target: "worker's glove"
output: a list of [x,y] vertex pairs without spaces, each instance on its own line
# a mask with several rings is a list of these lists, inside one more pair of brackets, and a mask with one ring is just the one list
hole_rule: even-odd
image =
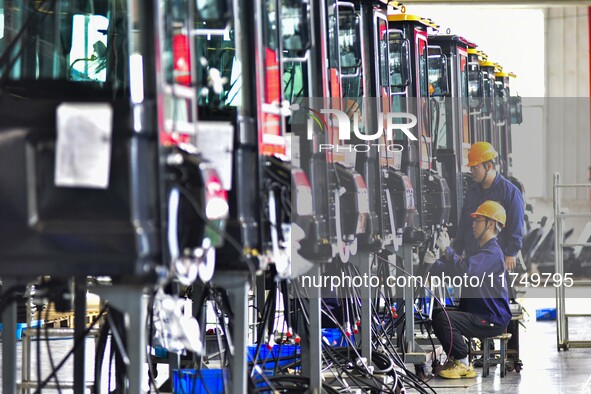
[[435,263],[437,259],[435,254],[433,251],[429,250],[425,253],[424,259],[423,260],[425,264],[431,265]]
[[413,265],[416,265],[420,263],[420,258],[418,253],[417,252],[413,252],[412,255],[412,261]]
[[448,247],[449,247],[451,242],[448,234],[445,230],[440,233],[440,234],[437,240],[437,245],[439,249],[443,251],[444,250]]

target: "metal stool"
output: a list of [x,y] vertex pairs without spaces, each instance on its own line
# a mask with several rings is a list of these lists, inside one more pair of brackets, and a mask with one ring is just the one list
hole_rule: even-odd
[[[509,333],[506,333],[493,337],[484,338],[482,341],[483,359],[483,371],[482,376],[486,378],[489,374],[489,369],[490,365],[494,365],[501,364],[501,377],[504,377],[506,373],[506,362],[507,358],[506,353],[508,340],[513,336]],[[500,340],[500,358],[498,359],[491,356],[490,346],[490,342],[496,339]]]

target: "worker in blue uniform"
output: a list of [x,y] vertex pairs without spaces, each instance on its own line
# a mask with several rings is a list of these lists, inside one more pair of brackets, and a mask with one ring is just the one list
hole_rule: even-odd
[[506,211],[507,223],[498,238],[498,242],[504,254],[505,267],[509,271],[514,269],[516,265],[516,256],[521,249],[524,212],[524,204],[523,197],[519,189],[495,170],[494,159],[499,155],[489,142],[476,142],[471,146],[468,156],[468,163],[472,176],[473,182],[466,192],[461,214],[457,233],[453,243],[453,247],[457,253],[465,252],[466,256],[470,256],[479,248],[472,232],[470,213],[486,200],[491,200],[500,203]]
[[[505,276],[505,256],[498,243],[497,236],[507,220],[505,210],[499,203],[492,201],[485,201],[470,215],[474,220],[472,224],[472,234],[478,246],[477,250],[467,257],[460,255],[450,247],[449,238],[445,232],[438,241],[438,245],[443,254],[439,262],[443,263],[443,277],[462,278],[462,295],[458,310],[454,311],[442,309],[433,318],[434,331],[448,357],[447,367],[439,372],[440,377],[453,379],[477,377],[473,366],[468,363],[468,348],[462,336],[480,338],[497,336],[504,333],[511,319],[508,295],[508,288]],[[429,250],[425,256],[425,263],[433,264],[437,261],[435,254]]]

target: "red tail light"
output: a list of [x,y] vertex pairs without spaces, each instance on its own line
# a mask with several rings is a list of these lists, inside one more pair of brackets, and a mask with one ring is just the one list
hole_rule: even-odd
[[188,36],[183,34],[177,34],[173,36],[173,68],[175,81],[180,84],[187,86],[191,86],[191,62],[189,40]]
[[[285,142],[281,132],[281,116],[271,113],[263,112],[261,122],[262,128],[262,132],[259,138],[259,152],[264,155],[285,154]],[[276,51],[266,48],[265,61],[265,68],[263,76],[264,80],[264,104],[274,104],[279,105],[281,98],[281,81],[280,65]]]
[[229,211],[227,192],[223,187],[222,183],[216,171],[212,169],[208,169],[204,171],[205,201],[205,211],[206,217],[210,220],[222,220],[227,218]]
[[177,146],[183,143],[190,143],[190,135],[183,133],[171,132],[173,133],[166,132],[162,131],[164,132],[160,132],[160,142],[162,146]]

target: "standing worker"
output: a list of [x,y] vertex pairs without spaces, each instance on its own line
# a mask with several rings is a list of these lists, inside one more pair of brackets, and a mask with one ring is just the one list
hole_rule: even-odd
[[[500,335],[505,331],[511,319],[511,314],[508,297],[508,287],[505,278],[505,256],[497,241],[497,236],[507,220],[505,210],[499,203],[492,201],[485,201],[470,216],[475,219],[472,224],[472,234],[478,248],[467,257],[457,254],[449,245],[449,238],[446,233],[437,241],[443,253],[442,261],[444,273],[456,277],[463,277],[462,295],[458,310],[439,309],[433,317],[433,325],[434,331],[448,357],[447,367],[439,372],[439,376],[450,379],[469,378],[477,377],[473,366],[468,363],[468,347],[462,336],[482,338]],[[432,251],[428,251],[425,256],[425,263],[434,264],[437,258]],[[477,279],[478,283],[466,278]]]
[[456,252],[461,254],[463,251],[468,257],[478,249],[478,245],[472,231],[472,221],[470,214],[485,201],[490,200],[500,203],[506,211],[507,222],[498,238],[498,242],[504,255],[505,268],[510,271],[516,267],[516,257],[522,246],[522,232],[524,213],[524,204],[523,197],[518,188],[500,174],[496,172],[494,160],[498,154],[489,142],[477,142],[472,145],[468,154],[468,165],[472,176],[473,182],[467,190],[462,208],[458,229],[453,245]]

